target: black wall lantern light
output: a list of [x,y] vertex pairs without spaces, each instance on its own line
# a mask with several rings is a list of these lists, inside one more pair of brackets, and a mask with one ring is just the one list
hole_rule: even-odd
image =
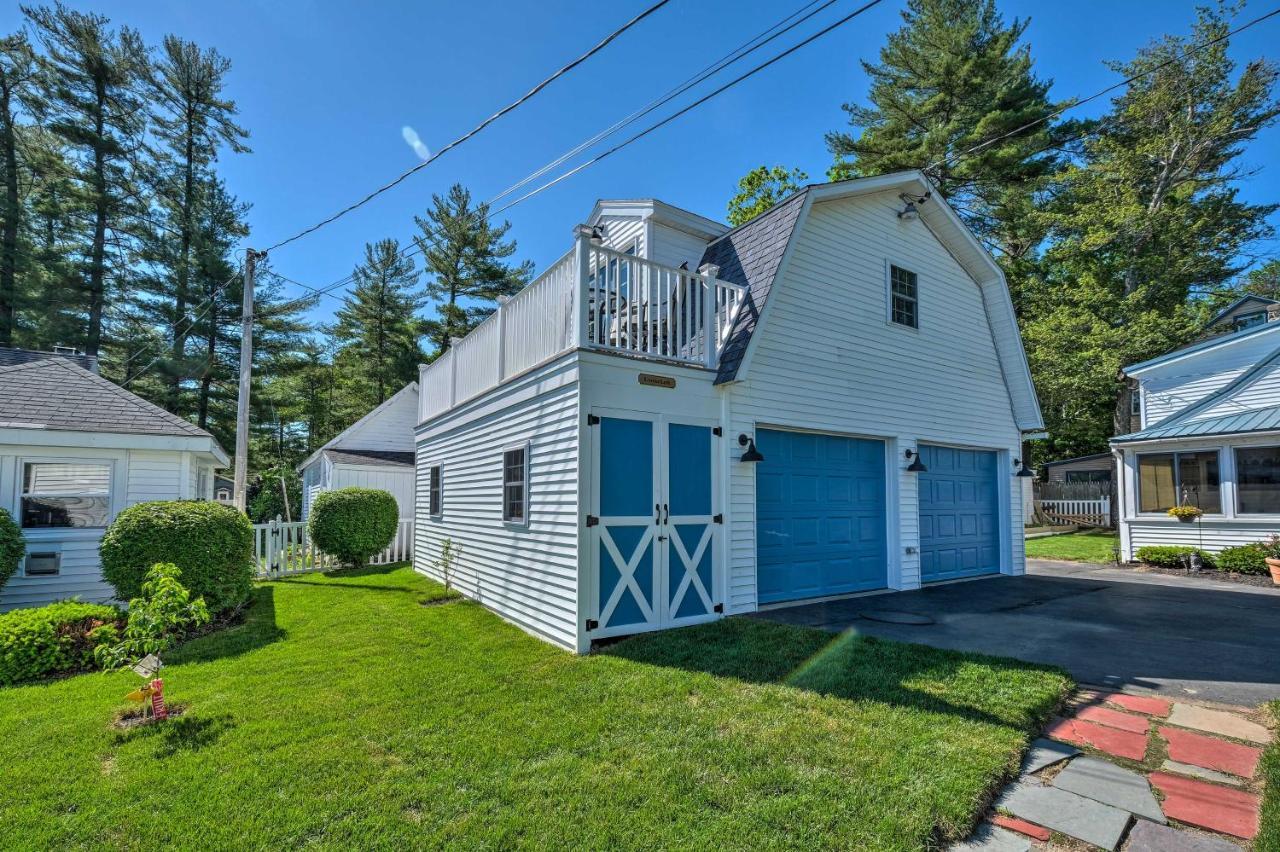
[[922,204],[930,198],[931,194],[929,191],[922,195],[915,195],[907,193],[902,193],[898,196],[904,203],[904,208],[897,212],[897,217],[903,221],[912,221],[918,218],[918,205]]
[[1015,468],[1019,468],[1014,476],[1025,478],[1034,476],[1034,472],[1029,467],[1024,460],[1014,459],[1013,464]]
[[910,465],[906,468],[907,472],[920,473],[927,472],[927,468],[923,463],[919,452],[911,449],[907,449],[904,454],[906,459],[913,459]]
[[738,439],[739,445],[747,448],[739,460],[742,462],[752,463],[764,461],[764,456],[757,449],[754,443],[754,439],[744,434],[739,434]]

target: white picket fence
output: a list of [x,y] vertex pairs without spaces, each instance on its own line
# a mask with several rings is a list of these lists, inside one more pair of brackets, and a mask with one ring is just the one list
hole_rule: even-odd
[[1036,501],[1038,508],[1054,525],[1084,525],[1106,527],[1111,526],[1111,502],[1109,497],[1105,496],[1095,499],[1040,499]]
[[[278,517],[272,522],[253,525],[256,573],[259,578],[272,578],[312,572],[332,570],[340,566],[335,558],[322,552],[312,544],[305,522],[285,522]],[[399,522],[395,537],[388,548],[370,560],[370,564],[379,565],[411,560],[412,556],[413,538],[413,519],[403,517]]]

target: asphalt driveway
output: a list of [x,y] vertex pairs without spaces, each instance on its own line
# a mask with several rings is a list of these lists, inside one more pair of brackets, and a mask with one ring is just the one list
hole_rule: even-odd
[[[1250,707],[1280,697],[1280,589],[1236,585],[1213,580],[1138,573],[1108,566],[1030,560],[1027,577],[1000,577],[934,586],[915,591],[855,598],[770,610],[751,616],[839,632],[850,629],[859,633],[959,650],[1008,656],[1065,667],[1079,682],[1138,692],[1157,692]],[[900,614],[926,616],[932,624],[911,625],[872,620]]]

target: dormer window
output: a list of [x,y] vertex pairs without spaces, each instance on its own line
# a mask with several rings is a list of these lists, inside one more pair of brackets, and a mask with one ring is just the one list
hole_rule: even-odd
[[1264,324],[1266,320],[1266,311],[1257,311],[1250,313],[1241,315],[1236,317],[1234,321],[1234,329],[1238,331]]

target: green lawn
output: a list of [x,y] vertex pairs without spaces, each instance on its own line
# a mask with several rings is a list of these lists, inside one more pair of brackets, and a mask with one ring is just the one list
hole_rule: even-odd
[[[1264,784],[1263,799],[1260,817],[1260,830],[1254,845],[1256,852],[1277,852],[1280,848],[1280,741],[1276,741],[1266,748],[1262,758],[1260,772]],[[1273,719],[1280,723],[1280,701],[1274,701],[1267,705]]]
[[1030,539],[1026,540],[1026,554],[1028,558],[1077,561],[1103,563],[1112,563],[1115,557],[1114,549],[1118,542],[1118,536],[1112,532],[1103,531],[1099,532],[1080,532]]
[[424,604],[443,590],[404,567],[284,580],[260,586],[247,624],[193,642],[171,655],[165,677],[169,699],[191,703],[185,715],[161,725],[121,732],[108,726],[136,676],[90,674],[40,685],[0,689],[1,848],[94,848],[471,847],[767,847],[913,849],[964,834],[1000,777],[1015,768],[1030,731],[1051,712],[1070,685],[1065,675],[1031,665],[738,619],[626,641],[580,659],[531,638],[470,601]]

